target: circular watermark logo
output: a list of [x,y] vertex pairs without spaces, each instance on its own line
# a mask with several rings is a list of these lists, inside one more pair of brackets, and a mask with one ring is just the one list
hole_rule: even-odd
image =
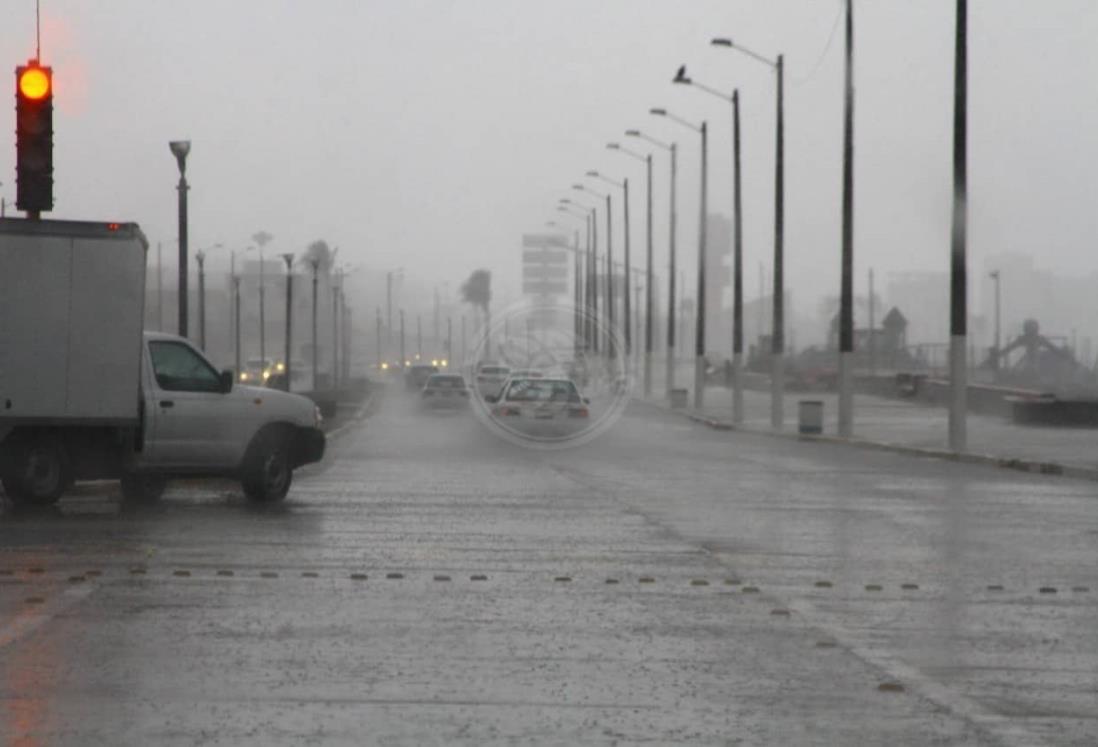
[[564,449],[587,443],[612,427],[622,415],[633,387],[632,370],[619,330],[600,315],[593,315],[573,304],[547,303],[518,304],[491,315],[478,329],[463,365],[474,391],[472,411],[491,432],[515,444],[538,449]]

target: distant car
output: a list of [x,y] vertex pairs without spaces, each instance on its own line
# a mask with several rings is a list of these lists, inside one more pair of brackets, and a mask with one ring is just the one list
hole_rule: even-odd
[[421,390],[424,386],[431,375],[439,373],[439,366],[425,363],[416,363],[409,367],[405,374],[405,380],[406,388],[410,390]]
[[510,367],[494,364],[480,364],[476,376],[476,387],[478,392],[482,397],[486,397],[497,394],[510,376]]
[[467,406],[469,401],[469,391],[463,376],[459,374],[443,373],[436,373],[429,376],[421,392],[421,403],[426,408],[462,408]]
[[564,378],[523,378],[511,377],[498,395],[489,395],[485,399],[491,406],[491,414],[506,428],[537,436],[566,436],[587,428],[590,414],[587,400],[582,397],[574,382]]
[[253,358],[245,361],[240,372],[238,372],[238,380],[242,383],[253,386],[264,386],[267,379],[271,376],[275,363],[269,359]]

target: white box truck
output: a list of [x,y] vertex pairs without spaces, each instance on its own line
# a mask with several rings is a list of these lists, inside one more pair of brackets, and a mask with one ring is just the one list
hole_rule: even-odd
[[259,501],[279,501],[288,493],[294,468],[322,458],[325,445],[318,408],[307,398],[271,389],[235,386],[233,371],[219,372],[190,341],[168,334],[143,332],[147,241],[136,224],[0,219],[0,482],[8,499],[20,504],[47,504],[56,501],[76,479],[120,479],[125,498],[147,500],[160,496],[168,479],[179,475],[239,478],[249,498]]

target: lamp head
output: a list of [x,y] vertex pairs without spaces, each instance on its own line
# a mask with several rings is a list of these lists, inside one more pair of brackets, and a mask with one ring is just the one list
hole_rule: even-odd
[[730,47],[734,46],[732,40],[729,38],[713,38],[711,41],[711,45],[715,46]]
[[620,144],[616,142],[611,142],[606,145],[606,148],[612,150],[620,150],[621,148]]
[[585,187],[581,184],[572,184],[572,189],[579,191],[584,191]]
[[625,132],[625,136],[636,137],[641,137],[641,131],[634,129],[630,129]]
[[667,116],[667,110],[664,108],[650,108],[649,112],[653,115],[660,116]]
[[687,76],[686,69],[686,65],[684,64],[678,68],[672,82],[676,84],[684,84],[688,85],[692,83],[692,80]]
[[179,170],[181,175],[185,172],[186,159],[190,150],[190,140],[182,140],[180,141],[170,141],[169,146],[171,151],[176,158]]
[[594,170],[588,170],[585,175],[589,177],[599,178],[600,176],[599,172]]

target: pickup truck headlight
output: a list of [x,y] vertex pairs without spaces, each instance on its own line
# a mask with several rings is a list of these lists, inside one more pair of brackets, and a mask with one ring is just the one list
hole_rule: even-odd
[[323,421],[323,417],[319,406],[314,405],[314,427],[320,428]]

